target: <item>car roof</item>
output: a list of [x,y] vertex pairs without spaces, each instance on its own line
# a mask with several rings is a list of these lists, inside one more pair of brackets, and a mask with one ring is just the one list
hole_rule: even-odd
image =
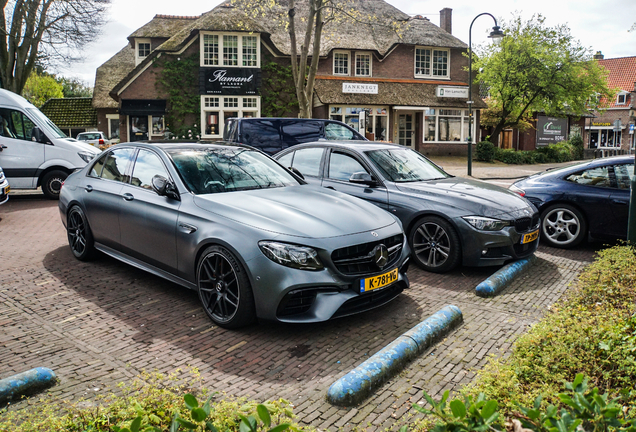
[[356,140],[323,140],[319,141],[315,141],[294,145],[283,151],[298,149],[305,147],[334,147],[346,149],[354,149],[360,151],[378,150],[387,149],[408,149],[408,147],[397,144],[381,142]]
[[250,146],[239,144],[220,141],[216,142],[182,142],[178,141],[162,142],[149,142],[138,141],[134,142],[123,142],[109,148],[117,148],[129,146],[133,146],[145,148],[157,148],[166,151],[184,149],[201,149],[212,148],[216,149],[231,148],[235,149],[238,148],[242,148],[257,151],[261,151]]

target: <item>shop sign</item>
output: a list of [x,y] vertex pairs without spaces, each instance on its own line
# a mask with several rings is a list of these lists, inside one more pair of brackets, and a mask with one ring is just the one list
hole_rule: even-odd
[[592,122],[592,126],[604,127],[611,126],[612,126],[612,123],[610,122]]
[[378,84],[372,84],[350,83],[343,83],[342,91],[343,93],[366,94],[378,94]]
[[567,140],[568,118],[559,118],[544,116],[538,116],[537,129],[537,145],[542,145],[553,144]]
[[467,87],[458,87],[452,86],[454,87],[444,86],[438,86],[436,89],[436,97],[457,98],[468,98],[469,93]]
[[257,95],[261,80],[261,70],[256,68],[200,68],[200,94],[205,95]]

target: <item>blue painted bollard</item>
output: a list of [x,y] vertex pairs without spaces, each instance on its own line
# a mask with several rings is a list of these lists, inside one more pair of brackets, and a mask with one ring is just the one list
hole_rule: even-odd
[[388,379],[398,373],[412,360],[424,351],[433,343],[441,338],[462,321],[462,314],[459,308],[453,305],[448,305],[427,319],[405,333],[334,383],[328,390],[327,399],[332,405],[349,406],[356,405],[367,397]]
[[482,297],[490,297],[494,296],[511,283],[517,276],[531,267],[536,262],[537,258],[532,254],[530,257],[516,261],[507,265],[506,265],[482,282],[476,287],[476,294]]
[[38,367],[25,372],[14,375],[0,380],[0,405],[3,405],[12,400],[16,400],[25,395],[30,395],[52,386],[56,383],[56,375],[52,370],[44,367]]

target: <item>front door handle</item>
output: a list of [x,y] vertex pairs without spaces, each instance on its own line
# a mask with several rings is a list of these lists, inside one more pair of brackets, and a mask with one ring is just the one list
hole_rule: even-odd
[[617,199],[613,199],[611,200],[613,204],[622,205],[628,205],[629,202],[624,200]]
[[86,192],[91,192],[93,191],[93,187],[91,185],[87,185],[85,188]]
[[334,187],[330,186],[325,186],[325,188],[330,189],[336,191],[336,189]]
[[134,198],[134,196],[132,194],[128,193],[124,193],[122,196],[124,200],[128,201],[132,201]]

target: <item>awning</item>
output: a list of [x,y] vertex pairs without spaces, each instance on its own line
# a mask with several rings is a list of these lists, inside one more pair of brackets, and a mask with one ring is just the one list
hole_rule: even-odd
[[156,115],[165,115],[166,111],[166,100],[122,100],[122,104],[120,110],[120,114],[133,116]]

